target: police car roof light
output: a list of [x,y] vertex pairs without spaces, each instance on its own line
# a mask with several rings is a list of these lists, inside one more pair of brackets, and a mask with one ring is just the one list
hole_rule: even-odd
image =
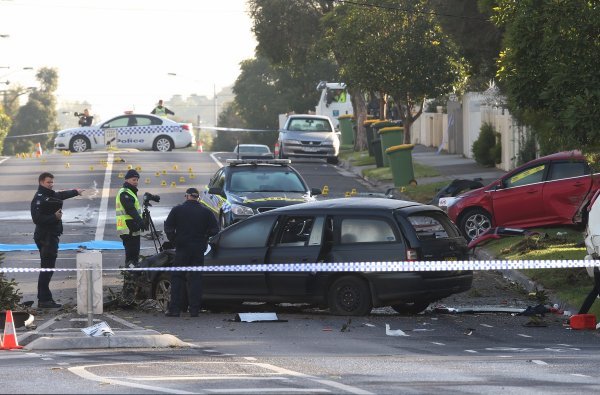
[[287,165],[291,164],[291,159],[226,159],[226,163],[231,166],[246,164],[268,164],[283,165]]

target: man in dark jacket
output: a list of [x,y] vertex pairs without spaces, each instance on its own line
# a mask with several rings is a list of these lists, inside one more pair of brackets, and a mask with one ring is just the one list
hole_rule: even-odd
[[[41,268],[55,268],[58,250],[59,238],[63,232],[62,219],[62,201],[80,195],[83,189],[74,189],[62,191],[53,191],[54,175],[48,172],[44,172],[39,175],[38,179],[39,187],[31,203],[31,213],[32,219],[35,225],[34,239],[40,254]],[[39,308],[60,308],[61,304],[56,303],[49,288],[49,284],[53,275],[53,271],[40,272],[38,279],[38,293],[37,295]]]
[[[164,229],[168,238],[176,247],[174,266],[178,267],[193,266],[202,266],[204,262],[204,253],[206,249],[209,237],[217,234],[219,229],[217,221],[211,211],[198,202],[199,192],[196,188],[188,188],[185,194],[186,199],[184,203],[173,208],[169,214],[164,224]],[[202,276],[200,271],[183,272],[174,270],[171,274],[171,285],[170,289],[171,297],[168,310],[165,315],[171,317],[176,317],[180,315],[180,308],[184,280],[187,284],[190,317],[197,317],[199,313],[202,292],[201,285]]]
[[145,229],[145,224],[142,218],[142,209],[137,194],[138,190],[137,188],[140,175],[136,170],[130,169],[125,176],[125,181],[122,187],[117,193],[115,205],[116,209],[116,224],[117,232],[122,240],[125,251],[125,257],[126,265],[132,264],[137,265],[139,259],[141,231]]

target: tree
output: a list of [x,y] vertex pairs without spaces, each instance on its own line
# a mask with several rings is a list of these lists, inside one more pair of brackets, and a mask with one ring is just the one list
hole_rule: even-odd
[[0,107],[0,152],[3,152],[4,142],[4,140],[8,133],[10,129],[11,124],[11,120],[4,112],[3,108]]
[[537,1],[529,0],[523,1],[499,0],[494,19],[497,24],[506,29],[504,47],[499,60],[498,74],[510,111],[522,122],[532,126],[543,152],[553,152],[566,149],[581,149],[588,152],[600,150],[600,75],[597,64],[600,54],[600,3],[595,1],[541,0]]
[[9,136],[17,137],[8,141],[4,148],[8,154],[13,154],[19,152],[32,152],[36,143],[40,143],[43,148],[48,148],[52,141],[52,135],[48,134],[32,137],[18,137],[24,135],[51,132],[58,130],[56,107],[56,100],[54,93],[58,85],[58,75],[56,70],[52,68],[42,68],[37,72],[36,77],[40,84],[40,88],[31,92],[27,103],[20,108],[13,121]]
[[334,15],[328,22],[330,27],[328,33],[330,46],[349,49],[342,52],[340,57],[341,73],[351,84],[370,90],[382,92],[393,97],[404,125],[404,142],[411,143],[411,126],[422,113],[424,101],[427,97],[435,97],[452,91],[453,85],[459,81],[462,71],[456,49],[444,34],[436,23],[434,15],[427,6],[427,1],[397,0],[382,0],[373,3],[372,7],[351,5],[335,7]]
[[490,18],[494,4],[489,0],[429,0],[433,10],[436,14],[436,19],[443,31],[457,46],[460,56],[464,59],[467,72],[467,79],[465,83],[465,89],[472,90],[481,90],[485,89],[489,81],[495,77],[496,71],[496,64],[502,44],[503,30],[492,22]]

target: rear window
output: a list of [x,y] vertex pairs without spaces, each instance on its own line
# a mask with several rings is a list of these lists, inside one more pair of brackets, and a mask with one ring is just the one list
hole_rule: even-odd
[[414,229],[419,240],[424,240],[441,239],[458,237],[458,232],[449,219],[440,213],[431,212],[433,213],[421,213],[406,217]]
[[317,119],[306,119],[294,118],[296,119],[291,119],[288,126],[288,130],[293,131],[303,131],[312,132],[325,131],[329,132],[333,130],[331,130],[330,124],[327,120]]

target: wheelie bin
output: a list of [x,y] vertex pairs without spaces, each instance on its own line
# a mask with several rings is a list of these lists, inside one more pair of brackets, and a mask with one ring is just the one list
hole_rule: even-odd
[[388,156],[384,154],[387,149],[393,146],[404,144],[404,128],[399,126],[393,126],[391,127],[385,127],[378,130],[378,134],[381,141],[381,146],[383,161],[383,166],[386,167],[390,166]]
[[372,142],[371,140],[372,149],[374,154],[376,167],[379,168],[384,167],[383,156],[383,152],[381,148],[381,139],[377,137],[378,138],[374,138]]
[[341,134],[341,145],[349,146],[354,144],[354,133],[352,123],[353,115],[349,114],[345,114],[338,117]]
[[403,144],[390,147],[385,151],[386,155],[389,157],[390,167],[392,171],[394,186],[397,187],[408,185],[416,185],[417,183],[414,177],[414,172],[412,160],[412,151],[415,145],[411,144]]
[[374,139],[372,126],[375,122],[376,123],[381,121],[377,119],[370,119],[372,120],[368,120],[364,121],[363,125],[365,128],[366,135],[367,141],[367,147],[369,155],[370,156],[374,156],[372,141]]

